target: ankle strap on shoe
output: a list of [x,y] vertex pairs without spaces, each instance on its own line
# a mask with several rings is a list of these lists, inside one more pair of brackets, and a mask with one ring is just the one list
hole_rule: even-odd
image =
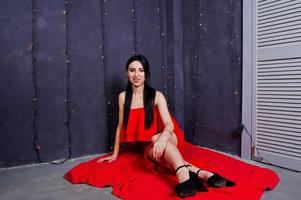
[[182,165],[178,167],[175,171],[176,174],[177,172],[177,171],[183,167],[191,167],[191,165],[187,164],[189,165]]
[[198,169],[200,170],[197,170],[196,174],[198,175],[199,173],[202,169]]

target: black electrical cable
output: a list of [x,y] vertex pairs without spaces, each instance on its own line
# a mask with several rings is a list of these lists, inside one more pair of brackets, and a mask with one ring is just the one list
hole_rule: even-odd
[[289,171],[299,173],[301,172],[296,170],[286,168],[284,167],[273,164],[261,155],[257,147],[256,146],[251,134],[249,132],[246,126],[242,124],[243,125],[241,125],[243,129],[241,130],[245,130],[245,131],[250,138],[252,146],[252,149],[256,150],[257,154],[261,159],[261,161],[257,159],[256,159],[253,157],[251,157],[251,159],[258,162],[262,162],[262,160],[264,164],[266,164],[277,167],[282,168]]
[[37,129],[38,123],[38,119],[39,97],[38,77],[37,56],[37,52],[38,48],[37,44],[38,40],[37,27],[37,5],[36,0],[32,0],[32,50],[31,48],[32,56],[32,65],[33,69],[32,73],[33,89],[34,94],[32,104],[33,102],[33,120],[32,129],[34,137],[33,138],[33,150],[35,151],[37,158],[37,162],[41,162],[40,150],[39,139],[40,137]]
[[69,54],[70,46],[70,29],[69,16],[70,10],[69,1],[67,0],[65,0],[66,18],[66,53],[65,51],[66,59],[67,70],[66,77],[67,78],[66,85],[66,109],[67,117],[66,124],[68,135],[68,141],[69,143],[68,148],[69,156],[68,154],[68,159],[71,159],[72,151],[72,137],[70,128],[71,118],[71,99],[70,78],[71,74],[70,57],[70,52]]
[[70,46],[70,27],[69,18],[70,8],[70,4],[69,0],[65,0],[64,2],[65,8],[65,13],[64,11],[65,17],[65,21],[66,25],[65,29],[66,31],[65,36],[66,44],[65,49],[66,69],[67,67],[66,74],[66,91],[65,102],[66,118],[65,122],[64,122],[67,129],[68,141],[68,157],[62,160],[50,162],[52,163],[50,164],[62,164],[68,160],[71,159],[72,153],[72,134],[70,129],[71,117],[72,110],[71,107],[71,85],[70,81],[71,73],[70,52],[69,54]]

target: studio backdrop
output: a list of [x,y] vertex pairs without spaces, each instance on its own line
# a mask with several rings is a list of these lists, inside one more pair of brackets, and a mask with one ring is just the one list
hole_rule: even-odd
[[38,0],[11,1],[3,0],[0,4],[0,127],[0,168],[103,153],[111,150],[117,123],[117,96],[126,86],[125,63],[129,57],[135,54],[143,54],[149,59],[151,71],[151,85],[166,95],[170,111],[181,124],[187,141],[214,149],[240,155],[240,136],[234,133],[241,121],[241,1],[237,0],[154,0],[89,0],[85,1],[75,0]]

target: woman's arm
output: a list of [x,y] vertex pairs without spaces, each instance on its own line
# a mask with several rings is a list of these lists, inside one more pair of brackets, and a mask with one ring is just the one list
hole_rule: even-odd
[[164,134],[166,136],[170,137],[173,132],[174,128],[173,122],[172,122],[169,111],[167,105],[167,103],[164,96],[161,92],[157,92],[156,97],[156,101],[159,111],[162,121],[164,125],[164,129],[161,134],[161,135]]
[[125,92],[122,92],[119,94],[118,101],[119,110],[118,115],[118,125],[115,134],[115,139],[113,155],[118,156],[120,144],[120,135],[121,129],[123,125],[124,108],[125,96]]
[[163,152],[165,148],[167,142],[171,136],[173,132],[174,128],[174,126],[169,113],[166,101],[164,95],[160,92],[156,92],[156,96],[155,103],[158,107],[161,118],[164,125],[164,129],[163,130],[160,134],[158,138],[154,143],[153,154],[154,158],[160,158],[163,154]]
[[125,96],[125,92],[121,92],[118,97],[118,105],[119,109],[118,116],[118,125],[116,130],[115,135],[114,149],[112,155],[100,159],[96,162],[102,163],[100,162],[106,161],[111,162],[117,159],[119,151],[120,145],[120,134],[123,123],[124,106]]

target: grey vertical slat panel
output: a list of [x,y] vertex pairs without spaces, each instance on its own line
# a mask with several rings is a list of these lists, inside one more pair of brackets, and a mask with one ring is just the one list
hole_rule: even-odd
[[[254,99],[255,104],[253,117],[256,130],[255,140],[257,149],[260,154],[255,153],[255,156],[263,156],[267,161],[284,167],[301,170],[301,151],[300,147],[301,129],[300,117],[298,115],[301,110],[301,92],[300,88],[301,80],[301,28],[300,30],[301,18],[295,13],[300,13],[301,5],[301,1],[297,0],[290,3],[282,0],[283,4],[275,4],[271,2],[266,2],[263,9],[261,1],[254,5],[257,10],[254,20],[256,20],[256,31],[257,35],[254,37],[256,52],[254,58],[256,64],[254,74],[256,82],[254,84],[255,88]],[[277,18],[277,21],[269,19]],[[266,22],[263,25],[258,23]]]
[[256,8],[253,6],[253,2],[247,0],[243,0],[243,21],[242,25],[243,33],[243,39],[242,43],[243,45],[242,50],[243,54],[242,65],[243,68],[242,73],[242,122],[248,131],[249,131],[249,135],[246,131],[242,131],[241,144],[241,157],[245,159],[251,159],[252,150],[251,149],[252,142],[250,136],[254,133],[253,124],[252,126],[253,108],[252,106],[253,102],[253,89],[252,91],[253,85],[253,63],[255,59],[253,59],[252,54],[254,50],[253,33],[254,28],[253,23],[254,22],[253,17],[253,10]]

